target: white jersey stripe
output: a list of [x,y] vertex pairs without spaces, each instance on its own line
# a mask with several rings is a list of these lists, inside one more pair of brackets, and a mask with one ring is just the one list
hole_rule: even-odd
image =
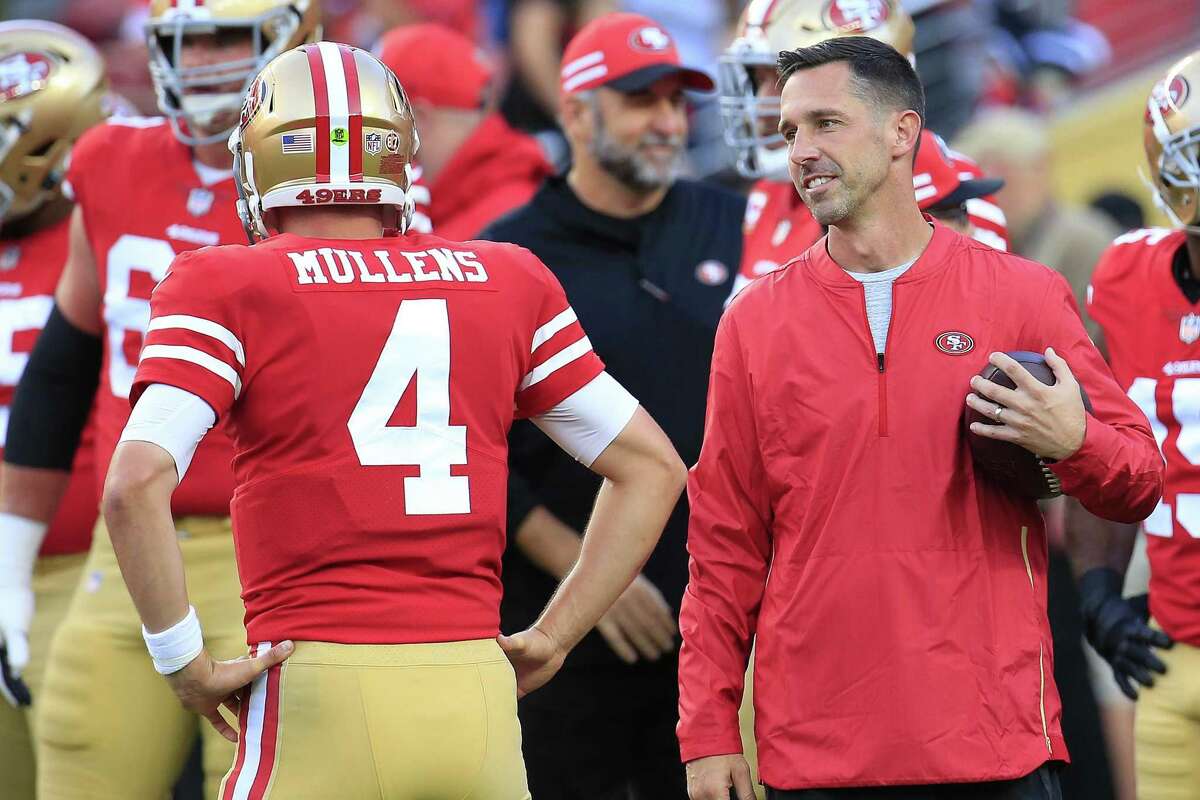
[[235,398],[240,395],[241,381],[237,373],[231,366],[211,355],[202,351],[191,347],[170,345],[150,345],[143,348],[140,359],[141,363],[152,358],[164,358],[188,362],[204,368],[227,381],[233,386]]
[[592,347],[588,338],[585,336],[574,343],[564,348],[547,360],[530,371],[524,378],[519,386],[520,392],[544,380],[558,370],[582,356],[591,351]]
[[999,206],[981,198],[971,198],[966,201],[967,212],[972,215],[981,218],[998,225],[1006,226],[1007,222],[1006,217],[1003,211]]
[[[260,674],[251,684],[249,712],[247,716],[247,730],[239,733],[245,740],[245,756],[242,767],[233,791],[232,800],[247,800],[259,771],[262,744],[263,728],[268,686],[268,671]],[[271,649],[271,643],[259,643],[255,651],[255,656],[261,656]]]
[[202,334],[214,339],[220,342],[233,351],[240,365],[245,367],[245,357],[243,345],[231,331],[217,323],[203,318],[187,315],[168,315],[152,319],[147,328],[147,333],[158,330],[173,329],[183,329]]
[[322,59],[329,103],[329,122],[331,137],[339,128],[346,133],[341,145],[331,138],[330,147],[330,183],[345,183],[349,181],[349,113],[345,77],[340,52],[336,44],[329,42],[319,42],[318,46]]
[[556,334],[577,320],[577,316],[570,306],[535,331],[532,341],[531,353],[535,351],[543,344]]

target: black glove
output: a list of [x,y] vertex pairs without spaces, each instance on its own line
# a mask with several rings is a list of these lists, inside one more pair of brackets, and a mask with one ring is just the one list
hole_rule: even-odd
[[16,707],[30,706],[32,701],[31,694],[27,686],[21,678],[12,675],[7,658],[7,648],[0,644],[0,695],[12,705]]
[[1170,648],[1174,643],[1164,632],[1148,627],[1149,614],[1147,596],[1143,595],[1125,600],[1121,594],[1123,577],[1111,568],[1099,567],[1087,571],[1078,582],[1087,640],[1113,669],[1114,678],[1121,691],[1133,701],[1138,697],[1136,683],[1148,687],[1154,684],[1152,673],[1166,674],[1166,666],[1156,655],[1153,648]]

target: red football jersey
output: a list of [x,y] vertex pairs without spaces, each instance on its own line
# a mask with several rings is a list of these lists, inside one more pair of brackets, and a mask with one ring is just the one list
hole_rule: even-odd
[[[97,269],[106,329],[103,366],[95,413],[97,431],[96,480],[101,491],[111,457],[129,416],[128,398],[150,314],[150,293],[157,282],[163,278],[176,254],[203,246],[244,242],[246,238],[236,213],[236,191],[232,177],[205,187],[193,164],[190,150],[176,139],[164,120],[157,118],[116,118],[85,133],[73,148],[66,186],[81,210]],[[216,432],[206,437],[172,502],[175,515],[227,515],[233,484],[231,468],[232,446],[224,433]]]
[[[1005,251],[1009,250],[1009,244],[1006,215],[996,202],[994,194],[967,200],[965,204],[968,216],[975,229],[973,238],[996,249]],[[959,179],[966,180],[987,177],[974,161],[962,154],[952,150],[947,151],[952,163],[959,171]]]
[[802,253],[824,234],[824,230],[813,218],[791,182],[762,179],[754,185],[748,197],[743,226],[743,252],[738,274],[735,278],[730,297],[734,296],[747,284],[757,278],[770,273]]
[[1173,277],[1172,260],[1187,239],[1184,232],[1165,229],[1142,229],[1118,237],[1097,263],[1088,292],[1088,312],[1102,328],[1115,378],[1147,416],[1166,462],[1165,495],[1144,525],[1151,568],[1150,610],[1163,629],[1176,640],[1200,647],[1200,304],[1190,304]]
[[483,242],[456,243],[431,235],[354,241],[277,236],[252,247],[213,248],[180,255],[152,298],[153,316],[134,386],[133,401],[152,382],[174,385],[204,398],[229,425],[236,447],[233,522],[250,643],[290,638],[350,643],[436,642],[495,637],[498,631],[507,477],[507,434],[513,419],[541,414],[587,384],[603,369],[555,277],[525,249]]
[[[69,219],[64,220],[18,239],[0,241],[0,390],[0,457],[5,443],[13,396],[35,342],[45,324],[54,305],[54,292],[67,256]],[[94,425],[88,424],[76,454],[67,490],[50,525],[40,551],[40,555],[56,555],[82,552],[88,549],[98,510],[98,498],[94,477]]]

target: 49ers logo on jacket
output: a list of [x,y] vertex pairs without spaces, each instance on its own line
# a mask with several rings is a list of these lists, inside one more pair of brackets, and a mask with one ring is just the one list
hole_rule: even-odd
[[0,102],[12,100],[29,95],[43,88],[53,69],[53,62],[42,53],[28,52],[20,52],[0,60]]
[[890,15],[888,4],[883,0],[831,0],[826,9],[825,15],[830,27],[842,32],[864,32],[872,30],[886,22]]
[[959,331],[948,331],[940,334],[935,340],[935,346],[941,351],[950,355],[963,355],[970,352],[974,349],[974,339],[969,335]]
[[298,193],[295,199],[305,205],[335,203],[362,203],[366,204],[379,203],[381,199],[381,189],[327,189],[323,188],[315,191],[306,189]]

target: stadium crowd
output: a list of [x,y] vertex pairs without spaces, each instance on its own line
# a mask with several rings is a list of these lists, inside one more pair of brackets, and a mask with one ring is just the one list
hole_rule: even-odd
[[[1200,154],[1200,1],[1150,0],[1137,10],[1112,0],[0,0],[0,448],[0,800],[321,797],[639,798],[1200,800],[1200,523],[1190,526],[1197,445],[1187,430],[1200,380]],[[1140,178],[1064,193],[1063,164],[1091,143],[1058,136],[1060,120],[1115,95],[1129,97]],[[941,412],[953,436],[1008,437],[1036,455],[1056,487],[1035,503],[997,490],[959,447],[912,445],[909,421]],[[250,237],[255,268],[285,248],[299,278],[284,292],[211,266]],[[974,379],[992,351],[1035,350],[1058,379],[1052,395],[1002,355],[990,361],[1015,384],[1001,396]],[[453,297],[494,328],[445,321],[427,296]],[[373,282],[432,287],[394,310]],[[313,710],[309,724],[349,733],[303,739],[284,728]],[[378,332],[379,368],[343,354]],[[970,264],[970,275],[938,291],[941,263]],[[281,132],[260,121],[269,113],[316,121]],[[303,337],[320,320],[337,322],[336,344]],[[855,347],[870,349],[864,380],[847,379]],[[348,424],[347,454],[319,438]],[[968,407],[998,424],[961,431]],[[928,374],[971,353],[951,381]],[[379,249],[396,229],[412,252]],[[836,133],[887,118],[873,136]],[[835,333],[852,316],[861,342]]]

